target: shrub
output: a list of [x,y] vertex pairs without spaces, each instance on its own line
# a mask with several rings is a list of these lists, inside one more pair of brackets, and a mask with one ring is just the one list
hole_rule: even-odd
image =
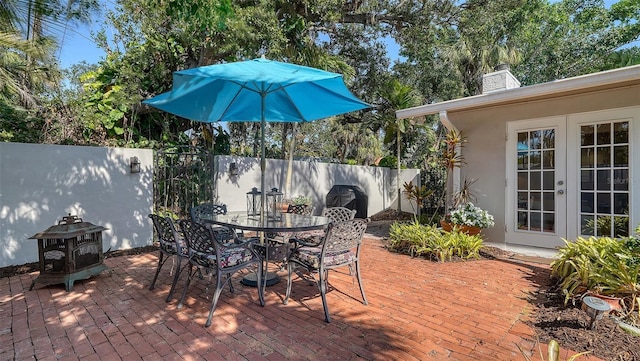
[[479,251],[483,244],[482,239],[477,236],[472,236],[457,232],[446,232],[434,226],[424,225],[420,224],[416,219],[412,222],[405,223],[397,222],[392,224],[390,228],[390,242],[389,249],[402,253],[410,254],[413,258],[419,256],[437,260],[441,262],[450,261],[455,257],[464,259],[479,258]]
[[640,293],[640,240],[633,237],[621,239],[614,239],[606,237],[598,238],[594,237],[586,238],[580,237],[574,242],[565,241],[566,245],[560,248],[556,259],[551,263],[552,275],[557,276],[560,288],[565,295],[565,304],[573,297],[577,297],[587,291],[593,291],[597,293],[619,297],[627,299],[626,304],[633,308]]

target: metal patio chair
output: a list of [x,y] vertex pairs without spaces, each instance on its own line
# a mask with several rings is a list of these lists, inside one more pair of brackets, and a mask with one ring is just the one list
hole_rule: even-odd
[[172,272],[174,275],[169,293],[167,297],[166,302],[170,301],[173,295],[178,279],[183,268],[182,263],[183,260],[188,261],[188,251],[185,240],[179,232],[177,232],[173,221],[170,217],[165,217],[155,214],[149,214],[149,218],[151,218],[154,226],[159,243],[160,248],[157,267],[154,277],[149,288],[151,290],[155,289],[155,284],[162,267],[167,260],[171,258],[173,261]]
[[[292,284],[292,276],[294,272],[300,273],[302,279],[305,274],[310,274],[319,288],[322,299],[326,323],[331,322],[326,297],[328,286],[328,274],[330,270],[348,266],[351,274],[357,278],[364,305],[368,304],[362,284],[360,268],[360,255],[362,240],[367,227],[368,219],[354,219],[343,222],[329,224],[325,235],[320,243],[309,243],[304,240],[292,240],[295,246],[288,259],[288,273],[286,295],[283,304],[287,304],[290,296]],[[303,273],[298,269],[302,269]]]
[[[205,203],[190,208],[190,218],[197,223],[205,223],[208,218],[215,215],[220,215],[227,214],[227,207],[225,204]],[[228,228],[213,226],[213,230],[218,233],[218,239],[222,240],[225,242],[232,242],[239,243],[242,241],[238,239],[243,237],[243,232],[236,232],[233,230]]]
[[[254,249],[254,239],[246,240],[239,244],[225,243],[219,239],[217,234],[209,224],[198,223],[192,220],[181,220],[179,224],[189,249],[188,277],[180,300],[177,306],[178,309],[182,308],[191,281],[201,270],[203,274],[215,274],[216,280],[216,286],[209,313],[205,326],[209,328],[219,297],[224,287],[228,282],[231,293],[233,293],[232,275],[237,271],[257,265],[257,281],[259,285],[262,279],[261,259]],[[257,286],[260,304],[264,306],[263,288]]]

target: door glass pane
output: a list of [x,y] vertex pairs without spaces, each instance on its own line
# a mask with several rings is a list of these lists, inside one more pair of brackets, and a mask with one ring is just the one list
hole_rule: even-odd
[[553,150],[548,150],[543,152],[543,168],[546,169],[553,169],[555,166],[554,161],[555,163],[555,155]]
[[612,218],[614,218],[614,235],[617,237],[628,237],[629,235],[629,218],[626,216],[617,216]]
[[555,172],[553,171],[547,171],[543,172],[543,189],[546,190],[554,190],[555,188]]
[[[616,237],[629,234],[629,205],[630,201],[629,188],[629,124],[627,120],[620,122],[607,122],[581,127],[581,139],[580,143],[581,165],[580,202],[581,235],[588,236],[592,235],[612,237]],[[594,151],[592,139],[596,142],[595,156],[591,155]],[[595,128],[595,137],[591,132]],[[593,162],[595,158],[595,173]],[[598,190],[594,195],[593,190]]]
[[614,167],[628,167],[628,146],[624,145],[625,146],[615,146],[614,149]]
[[608,170],[598,170],[597,173],[597,190],[602,190],[606,191],[611,189],[610,180],[610,170],[606,169]]
[[617,144],[624,143],[628,143],[628,122],[619,122],[614,124],[614,143]]
[[590,126],[582,126],[581,129],[581,146],[590,146],[595,144],[594,139],[594,134],[595,134],[593,125],[588,125]]
[[554,232],[555,230],[555,218],[554,220],[555,214],[553,213],[543,213],[543,232]]
[[593,168],[594,166],[594,148],[583,148],[581,151],[581,164],[582,168]]
[[555,209],[555,199],[554,192],[544,192],[543,195],[543,210],[548,212],[550,211],[554,211]]
[[517,228],[520,230],[528,230],[529,228],[528,216],[528,212],[524,212],[520,211],[518,212],[517,213]]
[[534,231],[538,231],[538,232],[542,231],[542,224],[541,213],[539,212],[531,212],[530,215],[530,229]]
[[613,182],[614,190],[619,191],[627,191],[628,189],[628,170],[626,169],[614,169],[613,174]]
[[539,151],[532,151],[534,152],[530,152],[530,169],[541,169],[541,152]]
[[541,210],[541,193],[539,192],[531,192],[530,195],[530,209],[533,210]]
[[609,167],[611,164],[611,148],[609,147],[598,147],[597,150],[597,167],[600,168],[605,167]]
[[623,215],[628,214],[628,208],[629,202],[627,193],[615,193],[614,196],[614,211],[613,213],[617,215]]
[[529,163],[528,156],[528,152],[518,152],[518,157],[517,155],[518,161],[518,165],[517,169],[520,170],[524,170],[528,169],[528,161]]
[[584,190],[594,190],[595,182],[594,175],[594,171],[592,170],[584,170],[582,171],[581,172],[581,189]]
[[591,236],[595,234],[595,227],[594,216],[592,215],[582,215],[581,218],[581,233],[582,235]]
[[528,179],[529,175],[528,172],[518,172],[517,189],[520,190],[528,190]]
[[518,201],[517,199],[518,205],[517,209],[528,209],[528,193],[526,192],[518,192]]
[[582,192],[581,195],[581,212],[584,213],[594,213],[594,193]]
[[542,172],[537,171],[533,171],[531,172],[530,173],[530,189],[533,190],[540,190],[541,188],[541,176]]
[[529,149],[528,142],[528,135],[525,131],[524,133],[518,133],[517,138],[517,150],[527,150]]
[[597,125],[597,143],[598,145],[609,144],[611,143],[611,124],[609,123],[604,123],[606,124],[601,124]]
[[611,194],[609,193],[597,193],[597,213],[602,214],[610,214],[611,212]]
[[541,131],[533,131],[531,132],[530,133],[530,149],[541,149],[542,145],[542,135]]
[[553,129],[547,129],[542,131],[543,137],[543,148],[546,149],[554,149],[555,147],[555,130]]

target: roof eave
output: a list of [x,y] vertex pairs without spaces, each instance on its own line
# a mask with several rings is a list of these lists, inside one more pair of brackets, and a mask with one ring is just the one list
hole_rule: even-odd
[[595,73],[524,87],[504,90],[436,103],[400,110],[396,111],[396,118],[402,119],[440,113],[442,111],[452,112],[501,104],[522,102],[535,98],[548,98],[565,93],[586,92],[590,89],[610,86],[615,84],[633,81],[640,81],[640,65]]

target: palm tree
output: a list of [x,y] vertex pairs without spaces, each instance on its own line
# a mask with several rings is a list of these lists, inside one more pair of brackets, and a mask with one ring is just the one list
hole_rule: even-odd
[[420,105],[421,103],[421,98],[410,86],[403,84],[398,79],[391,79],[385,83],[378,93],[379,103],[376,114],[373,120],[369,125],[374,131],[383,130],[385,135],[383,143],[392,146],[395,141],[397,174],[396,176],[398,200],[397,213],[401,213],[401,198],[402,192],[400,180],[402,134],[407,132],[414,126],[424,124],[424,118],[412,119],[397,119],[394,111]]

